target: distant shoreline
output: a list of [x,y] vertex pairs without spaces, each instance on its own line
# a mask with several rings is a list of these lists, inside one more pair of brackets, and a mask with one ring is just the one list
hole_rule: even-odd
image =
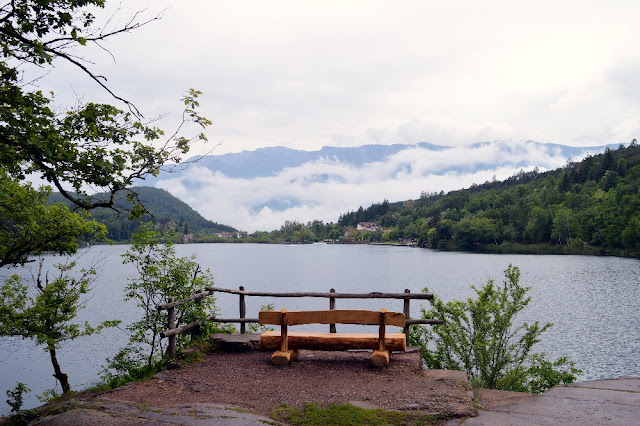
[[[640,253],[625,249],[607,249],[576,245],[527,244],[505,243],[499,244],[491,244],[479,246],[474,250],[467,250],[451,247],[447,247],[435,249],[428,248],[435,251],[486,254],[514,254],[537,255],[568,255],[591,256],[609,256],[625,258],[640,258]],[[330,245],[334,244],[355,245],[388,246],[402,247],[425,248],[416,243],[355,241],[349,242],[335,241],[294,243],[269,241],[252,241],[244,239],[195,240],[186,244],[179,241],[174,241],[177,245],[200,244],[272,244],[276,245],[287,244],[293,245],[324,244]],[[90,245],[122,245],[131,244],[131,241],[116,241],[109,243],[94,242]]]

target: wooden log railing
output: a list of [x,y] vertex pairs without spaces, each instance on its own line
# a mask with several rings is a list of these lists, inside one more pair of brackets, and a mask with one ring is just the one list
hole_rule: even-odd
[[[201,301],[202,298],[210,296],[216,292],[234,294],[239,295],[239,318],[219,318],[214,315],[209,316],[205,320],[220,323],[240,323],[240,333],[246,333],[246,323],[259,323],[259,318],[246,318],[246,307],[245,296],[260,297],[287,297],[291,298],[304,297],[329,298],[329,310],[336,310],[336,299],[403,299],[403,312],[406,318],[403,330],[406,337],[406,343],[409,344],[409,330],[411,325],[442,324],[442,320],[432,319],[410,319],[410,300],[414,299],[421,300],[433,300],[433,294],[413,293],[408,289],[404,289],[404,293],[385,293],[381,292],[361,293],[338,293],[332,288],[329,293],[315,292],[278,292],[246,291],[241,285],[238,290],[214,287],[210,287],[184,299],[176,301],[170,299],[168,303],[156,306],[157,311],[166,310],[168,315],[168,329],[161,333],[162,338],[169,337],[168,352],[172,359],[176,358],[175,335],[197,328],[200,323],[196,322],[175,327],[175,308],[185,303]],[[330,333],[336,333],[336,324],[329,324]]]

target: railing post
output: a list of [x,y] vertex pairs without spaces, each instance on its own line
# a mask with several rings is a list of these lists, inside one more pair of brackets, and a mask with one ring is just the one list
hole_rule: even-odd
[[[246,317],[246,310],[245,295],[240,293],[239,298],[239,310],[240,318],[243,319]],[[242,322],[240,324],[240,330],[241,334],[245,334],[246,328],[246,323]],[[244,286],[239,286],[239,290],[244,293]]]
[[[198,325],[197,327],[192,330],[194,331],[191,331],[191,335],[194,336],[201,336],[202,332],[202,328]],[[203,303],[203,298],[199,298],[195,301],[196,305],[201,306]],[[205,290],[201,289],[196,292],[197,296],[205,292]]]
[[287,313],[286,309],[282,309],[281,312],[281,346],[280,350],[283,352],[287,352],[288,350],[288,326]]
[[[409,319],[410,319],[410,300],[411,299],[408,298],[404,299],[404,305],[403,312],[405,316],[405,321]],[[406,324],[406,321],[405,324],[403,331],[405,334],[406,341],[406,345],[409,346],[409,344],[410,326]],[[405,289],[404,292],[405,294],[409,294],[411,293],[409,289]]]
[[[176,349],[176,334],[168,337],[168,351],[170,359],[174,360],[177,358]],[[167,309],[168,319],[168,329],[171,330],[175,328],[175,309],[176,308],[172,307]],[[174,300],[171,296],[168,300],[169,303],[172,303]]]
[[380,352],[384,352],[386,350],[385,343],[386,313],[386,309],[381,309],[380,311],[379,330],[379,336],[378,349]]
[[[331,310],[335,310],[335,297],[330,297],[329,300],[330,301],[330,305],[329,309]],[[330,333],[336,333],[336,325],[334,324],[330,324]],[[330,288],[330,293],[334,293],[336,292],[334,288]]]

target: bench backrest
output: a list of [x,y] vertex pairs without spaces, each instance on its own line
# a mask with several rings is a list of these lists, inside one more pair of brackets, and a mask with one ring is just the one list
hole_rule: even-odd
[[[309,311],[287,311],[283,309],[282,311],[259,311],[259,320],[260,324],[276,325],[282,325],[282,315],[286,312],[286,319],[287,325],[318,324],[352,324],[379,325],[381,318],[381,311],[358,310],[331,310]],[[401,327],[405,327],[405,315],[401,313],[381,310],[385,313],[385,325],[389,325]]]

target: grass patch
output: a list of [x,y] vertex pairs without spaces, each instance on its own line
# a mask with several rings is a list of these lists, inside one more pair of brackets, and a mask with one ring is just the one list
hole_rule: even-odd
[[[85,390],[89,392],[113,390],[132,382],[148,381],[158,373],[167,369],[170,361],[167,357],[155,363],[150,367],[145,364],[138,363],[126,358],[119,360],[112,360],[109,366],[112,370],[105,369],[101,377],[101,382]],[[192,345],[193,350],[186,353],[180,361],[183,367],[194,365],[204,360],[205,352],[211,351],[211,346],[204,343]],[[115,373],[111,371],[115,370]]]
[[157,373],[166,369],[166,364],[161,362],[154,365],[150,368],[145,366],[141,367],[130,367],[127,372],[120,372],[120,374],[114,374],[106,370],[101,378],[101,382],[85,390],[87,392],[106,391],[118,388],[132,382],[148,381]]
[[434,425],[439,423],[440,419],[436,416],[425,414],[382,410],[384,409],[364,409],[348,404],[341,405],[333,404],[323,407],[308,402],[301,408],[295,408],[284,404],[275,409],[272,413],[272,419],[294,425],[417,425]]

